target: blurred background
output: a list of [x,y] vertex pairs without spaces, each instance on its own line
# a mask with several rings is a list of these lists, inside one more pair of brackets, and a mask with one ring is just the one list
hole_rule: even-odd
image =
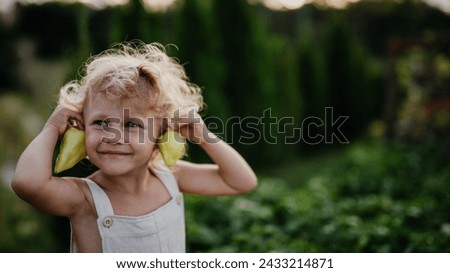
[[[448,0],[154,0],[60,0],[0,0],[0,252],[68,252],[70,229],[66,219],[46,215],[24,203],[11,190],[10,183],[18,156],[39,131],[55,106],[59,89],[64,83],[77,77],[80,65],[89,57],[119,42],[136,39],[168,45],[168,53],[181,61],[192,81],[202,87],[207,108],[202,113],[211,129],[238,150],[256,171],[260,184],[255,191],[244,196],[211,198],[186,196],[187,247],[189,252],[450,252],[450,4]],[[310,116],[325,120],[327,107],[333,110],[333,122],[341,116],[349,116],[338,128],[332,124],[310,127],[309,136],[325,136],[328,141],[306,142],[299,129]],[[195,162],[209,162],[203,152],[191,144],[188,159]]]

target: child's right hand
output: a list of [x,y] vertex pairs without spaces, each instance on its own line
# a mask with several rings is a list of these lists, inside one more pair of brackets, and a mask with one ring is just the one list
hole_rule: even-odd
[[84,130],[84,125],[83,118],[81,114],[70,110],[62,106],[58,106],[54,111],[47,121],[44,127],[53,126],[58,130],[59,137],[63,135],[70,124],[72,127],[76,127],[81,130]]

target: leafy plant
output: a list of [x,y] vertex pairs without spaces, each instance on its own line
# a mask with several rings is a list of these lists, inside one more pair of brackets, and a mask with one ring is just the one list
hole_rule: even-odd
[[217,198],[187,197],[186,201],[188,250],[194,252],[442,252],[450,251],[450,238],[448,214],[450,207],[449,192],[447,183],[450,179],[450,171],[446,165],[446,155],[441,153],[432,145],[424,145],[411,148],[396,144],[384,147],[373,145],[358,145],[351,148],[339,161],[322,172],[300,183],[298,187],[293,187],[293,182],[261,176],[258,188],[247,196]]

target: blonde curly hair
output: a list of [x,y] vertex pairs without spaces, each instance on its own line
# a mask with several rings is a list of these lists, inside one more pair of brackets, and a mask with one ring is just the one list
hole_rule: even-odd
[[[189,81],[183,66],[174,58],[168,56],[165,47],[158,43],[147,44],[137,41],[126,43],[121,43],[89,59],[82,67],[81,79],[67,83],[60,90],[58,104],[81,114],[87,101],[97,94],[103,94],[108,97],[121,99],[132,98],[137,110],[143,112],[151,111],[156,117],[165,118],[173,117],[176,112],[181,116],[191,111],[199,112],[203,107],[203,99],[200,88]],[[160,157],[158,149],[156,149],[152,158]]]

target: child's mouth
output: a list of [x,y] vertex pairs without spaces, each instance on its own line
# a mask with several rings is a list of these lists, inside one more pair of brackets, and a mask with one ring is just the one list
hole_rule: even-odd
[[110,151],[106,150],[108,151],[99,151],[98,153],[102,155],[106,155],[119,156],[130,155],[130,153],[118,151]]

